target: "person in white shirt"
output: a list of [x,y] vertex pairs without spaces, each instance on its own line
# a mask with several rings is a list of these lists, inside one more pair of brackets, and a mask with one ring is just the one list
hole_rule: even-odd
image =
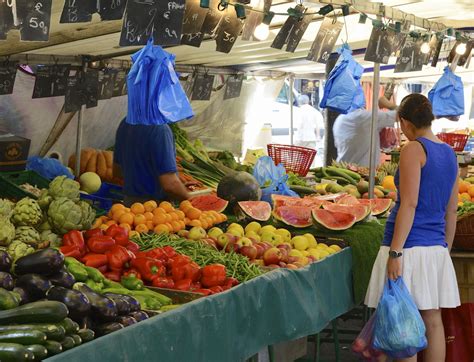
[[[365,167],[369,167],[370,153],[371,125],[372,111],[360,108],[347,114],[343,114],[338,116],[333,127],[334,142],[337,149],[337,162],[343,161],[356,164]],[[378,151],[376,154],[376,165],[379,165],[380,153],[380,142],[378,133],[385,127],[393,127],[396,119],[396,104],[381,96],[378,103],[379,108],[385,108],[391,110],[387,112],[378,111],[378,131],[376,139],[376,148]]]

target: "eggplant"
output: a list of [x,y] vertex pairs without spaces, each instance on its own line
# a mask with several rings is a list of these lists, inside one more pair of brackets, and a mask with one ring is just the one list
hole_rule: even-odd
[[130,306],[130,312],[134,312],[139,311],[141,310],[141,306],[139,301],[135,298],[131,296],[127,295],[121,295],[122,299],[126,300]]
[[32,273],[44,275],[50,275],[59,272],[64,265],[64,255],[58,250],[50,248],[46,248],[38,251],[34,253],[24,256],[16,260],[14,266],[14,270],[15,274],[20,275],[28,274]]
[[16,282],[16,286],[20,287],[25,289],[28,295],[31,299],[31,301],[36,301],[45,297],[46,293],[52,286],[51,282],[44,276],[36,274],[24,274],[19,277]]
[[73,275],[70,273],[64,268],[61,269],[61,270],[54,274],[48,277],[48,278],[51,282],[53,285],[63,287],[68,289],[72,288],[76,281]]
[[128,315],[132,317],[138,322],[145,320],[149,318],[149,316],[146,312],[142,311],[136,311],[131,313]]
[[68,289],[60,286],[54,286],[48,290],[46,296],[48,300],[53,300],[58,301],[64,303],[67,307],[69,311],[69,316],[74,320],[80,320],[84,317],[90,312],[91,308],[90,302],[86,296],[82,293],[80,291]]
[[20,299],[20,305],[26,304],[30,302],[31,302],[31,298],[28,295],[28,294],[24,288],[16,287],[14,287],[13,292],[17,293],[19,295]]
[[122,297],[124,296],[123,295],[112,293],[105,293],[104,296],[108,297],[114,301],[117,307],[117,311],[119,316],[123,316],[128,315],[131,311],[131,306],[127,299]]
[[121,323],[115,322],[109,322],[107,323],[101,324],[97,326],[94,330],[94,333],[95,331],[97,337],[112,333],[116,331],[124,328],[124,327]]
[[120,316],[115,319],[115,322],[117,322],[121,324],[125,327],[132,325],[137,323],[137,320],[134,318],[130,316]]
[[89,287],[83,283],[76,283],[73,288],[79,291],[85,295],[88,299],[90,303],[91,307],[92,316],[98,319],[106,321],[110,321],[118,316],[117,306],[113,300],[107,297],[101,295],[95,292]]
[[9,272],[11,268],[12,263],[12,259],[10,255],[5,251],[4,250],[0,250],[0,271]]
[[14,286],[14,283],[13,278],[11,274],[6,272],[0,271],[0,287],[10,291],[13,290]]

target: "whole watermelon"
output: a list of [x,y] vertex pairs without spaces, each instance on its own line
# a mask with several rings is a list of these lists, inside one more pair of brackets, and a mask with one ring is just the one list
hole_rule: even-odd
[[217,190],[217,196],[228,201],[232,208],[238,201],[256,201],[260,200],[262,194],[260,186],[254,177],[250,174],[246,172],[236,172],[236,173],[224,176],[219,183]]

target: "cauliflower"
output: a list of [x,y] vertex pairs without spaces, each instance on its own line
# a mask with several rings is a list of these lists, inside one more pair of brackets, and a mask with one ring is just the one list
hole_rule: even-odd
[[7,251],[8,253],[12,258],[15,261],[19,258],[30,254],[36,251],[35,250],[34,248],[18,240],[15,240],[8,246]]
[[39,245],[41,242],[40,238],[40,234],[34,228],[26,226],[21,226],[16,228],[15,239],[23,242],[30,245],[35,246]]
[[14,238],[15,236],[15,228],[13,224],[9,221],[9,219],[2,217],[0,217],[0,246],[8,246]]
[[80,185],[79,183],[64,176],[57,176],[50,184],[48,193],[52,198],[57,199],[63,197],[67,198],[74,201],[79,201],[80,195]]
[[50,206],[48,212],[49,222],[53,230],[59,234],[62,235],[66,233],[71,230],[82,230],[82,208],[71,200],[65,197],[60,197],[53,201]]
[[15,205],[11,219],[11,220],[15,226],[34,226],[38,224],[41,220],[43,216],[41,209],[36,201],[27,197],[22,199]]

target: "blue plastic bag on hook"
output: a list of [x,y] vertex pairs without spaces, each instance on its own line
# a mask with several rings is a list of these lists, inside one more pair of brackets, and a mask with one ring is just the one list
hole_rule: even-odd
[[432,105],[433,114],[437,117],[450,117],[463,115],[465,110],[464,103],[464,89],[462,81],[460,77],[455,75],[447,65],[444,69],[444,73],[429,92],[428,97]]
[[262,195],[261,200],[266,201],[272,204],[272,200],[271,195],[274,194],[298,197],[300,196],[298,194],[290,189],[287,183],[288,177],[286,170],[282,164],[276,166],[272,158],[268,156],[263,156],[258,159],[253,171],[253,175],[262,188]]
[[407,289],[401,276],[395,281],[388,279],[384,287],[383,293],[376,311],[374,330],[373,348],[382,351],[390,357],[397,359],[408,358],[414,355],[427,347],[427,340],[425,336],[426,330],[424,323],[419,311]]
[[29,170],[34,171],[43,177],[47,179],[51,180],[58,176],[62,176],[63,175],[70,179],[74,179],[74,175],[70,172],[68,168],[63,165],[58,159],[52,158],[42,158],[37,156],[33,156],[27,159],[26,169]]
[[339,113],[346,114],[350,111],[365,107],[365,98],[360,81],[364,68],[354,60],[352,56],[352,51],[348,45],[344,44],[338,51],[340,55],[339,60],[329,75],[325,85],[323,98],[320,103],[320,108],[329,108]]
[[159,46],[154,46],[152,36],[148,41],[145,47],[132,55],[133,64],[127,78],[128,96],[128,112],[126,122],[130,124],[153,125],[167,124],[190,118],[194,115],[189,101],[179,81],[179,78],[174,69],[174,62],[175,56],[165,51]]

